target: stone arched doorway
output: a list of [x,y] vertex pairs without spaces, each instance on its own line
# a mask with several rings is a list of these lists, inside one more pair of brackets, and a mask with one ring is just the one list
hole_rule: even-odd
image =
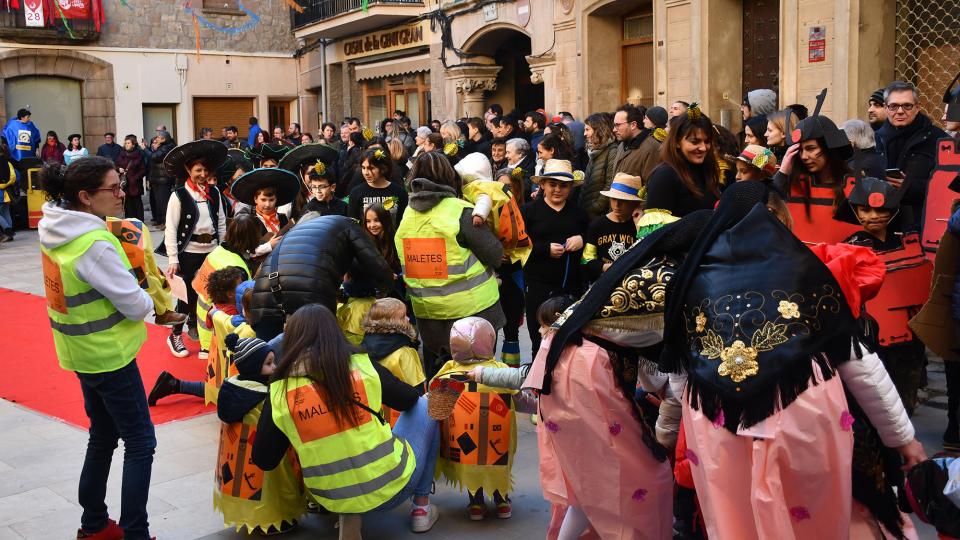
[[[6,79],[29,76],[47,76],[74,79],[80,81],[81,103],[84,140],[91,142],[101,140],[103,133],[116,130],[114,77],[112,64],[89,55],[65,49],[28,49],[9,50],[0,54],[0,121],[6,123],[6,93],[4,88]],[[37,108],[43,104],[32,104]]]

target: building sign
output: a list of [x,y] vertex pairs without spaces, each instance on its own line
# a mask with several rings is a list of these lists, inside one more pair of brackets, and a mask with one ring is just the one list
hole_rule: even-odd
[[44,27],[44,17],[43,0],[24,0],[24,5],[25,25],[28,27]]
[[400,27],[358,36],[344,41],[342,51],[346,59],[354,59],[377,54],[422,46],[428,44],[425,39],[427,24],[425,20],[415,25]]
[[809,27],[808,54],[808,63],[824,62],[826,58],[826,28],[822,26]]

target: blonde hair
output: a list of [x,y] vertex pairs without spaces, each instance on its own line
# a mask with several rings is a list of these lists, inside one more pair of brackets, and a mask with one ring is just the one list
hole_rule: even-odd
[[786,126],[787,119],[789,114],[791,128],[794,127],[794,129],[799,121],[799,118],[792,109],[785,109],[772,114],[767,117],[768,123],[772,123],[778,130],[786,136],[788,132]]
[[457,142],[463,138],[462,132],[457,124],[451,121],[447,121],[442,123],[439,131],[444,140],[444,144],[454,143]]
[[408,156],[405,148],[401,142],[396,138],[392,138],[385,144],[387,144],[390,154],[393,160],[399,162],[405,162]]
[[387,297],[375,301],[361,323],[363,330],[367,333],[397,333],[406,334],[412,341],[418,337],[415,329],[410,323],[407,317],[407,308],[403,302],[395,298]]

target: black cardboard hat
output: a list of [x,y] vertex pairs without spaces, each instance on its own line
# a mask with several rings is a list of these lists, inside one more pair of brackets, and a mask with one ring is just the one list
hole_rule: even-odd
[[960,78],[960,72],[948,86],[944,93],[943,101],[947,106],[946,113],[947,121],[954,122],[960,122],[960,86],[954,89],[954,86]]
[[829,150],[836,154],[838,158],[845,161],[853,155],[852,146],[845,132],[837,127],[835,123],[829,118],[820,114],[821,109],[826,95],[826,88],[817,97],[817,104],[813,115],[801,120],[789,134],[788,143],[798,143],[806,140],[819,139],[823,140]]
[[278,207],[293,202],[300,189],[301,183],[298,177],[289,171],[278,168],[258,168],[245,174],[235,181],[231,189],[233,195],[238,201],[255,207],[254,197],[257,190],[268,186],[275,187],[277,191],[277,200],[276,204]]
[[865,206],[886,209],[892,211],[891,221],[896,218],[905,190],[896,188],[884,180],[868,177],[857,179],[848,175],[845,181],[845,185],[854,184],[847,197],[846,203],[838,206],[834,219],[857,225],[861,224],[856,215],[854,206]]
[[277,143],[262,144],[258,149],[251,150],[249,155],[252,162],[258,167],[265,159],[272,159],[278,162],[291,150],[291,147]]
[[163,165],[168,176],[175,178],[182,179],[187,177],[185,166],[188,162],[197,158],[201,158],[205,160],[207,166],[211,173],[215,172],[224,162],[227,158],[227,149],[221,142],[212,140],[198,140],[179,145],[171,150],[163,160]]
[[337,160],[339,154],[337,150],[329,145],[318,143],[299,145],[286,153],[279,162],[279,167],[299,175],[302,167],[306,164],[312,165],[319,161],[325,164],[328,171],[331,165]]
[[230,180],[234,175],[238,169],[249,172],[255,168],[243,150],[232,148],[227,150],[227,158],[221,166],[217,169],[216,174],[219,182],[224,185],[228,184]]

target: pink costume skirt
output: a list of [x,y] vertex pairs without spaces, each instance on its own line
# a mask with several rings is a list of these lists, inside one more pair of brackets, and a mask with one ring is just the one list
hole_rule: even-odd
[[743,540],[840,539],[850,537],[852,498],[851,464],[853,445],[852,421],[839,375],[827,381],[812,385],[787,407],[750,430],[765,437],[735,435],[690,407],[687,399],[683,399],[683,422],[695,487],[710,538]]
[[[641,440],[641,429],[629,403],[616,385],[609,358],[605,350],[585,339],[582,346],[567,346],[553,373],[552,394],[539,397],[541,419],[538,426],[541,478],[544,497],[554,505],[554,522],[564,506],[571,505],[581,508],[589,520],[593,533],[604,539],[668,539],[672,537],[672,509],[673,481],[670,463],[658,461]],[[525,386],[539,387],[542,382],[543,362],[550,340],[546,338]],[[550,533],[555,535],[558,523],[552,523]]]

